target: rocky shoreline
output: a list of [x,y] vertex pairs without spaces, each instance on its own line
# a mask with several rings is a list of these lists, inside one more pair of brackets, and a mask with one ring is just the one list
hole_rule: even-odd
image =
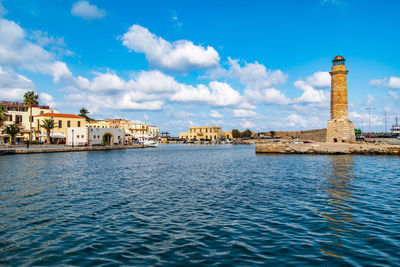
[[291,154],[355,154],[378,155],[400,155],[400,145],[377,144],[365,143],[337,143],[315,142],[286,141],[282,140],[277,142],[257,143],[255,148],[256,153],[268,153]]

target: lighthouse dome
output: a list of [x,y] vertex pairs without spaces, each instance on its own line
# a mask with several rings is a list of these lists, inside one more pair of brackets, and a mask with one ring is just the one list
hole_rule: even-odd
[[332,61],[344,61],[345,60],[344,57],[343,57],[340,55],[336,56]]
[[335,57],[332,61],[334,66],[339,65],[345,65],[345,61],[344,57],[343,57],[339,55]]

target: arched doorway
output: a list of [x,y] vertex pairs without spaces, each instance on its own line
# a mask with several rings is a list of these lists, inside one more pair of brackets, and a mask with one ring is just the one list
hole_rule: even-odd
[[105,133],[103,136],[102,140],[104,141],[102,142],[104,146],[109,145],[113,145],[113,137],[111,133]]

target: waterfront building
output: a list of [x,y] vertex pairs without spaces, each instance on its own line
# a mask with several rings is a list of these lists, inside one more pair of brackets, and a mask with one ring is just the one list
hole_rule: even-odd
[[125,140],[124,136],[125,134],[123,129],[115,128],[90,127],[89,127],[68,127],[66,135],[66,144],[69,146],[83,146],[87,145],[89,146],[112,145],[120,145],[124,144],[124,140]]
[[111,128],[110,125],[110,123],[106,120],[96,120],[94,121],[86,122],[86,127],[90,127],[105,128]]
[[52,113],[45,113],[40,115],[34,116],[34,122],[32,127],[34,132],[34,139],[38,140],[47,136],[45,128],[40,127],[45,119],[50,119],[54,120],[55,126],[51,133],[50,137],[53,138],[58,139],[62,142],[64,142],[67,134],[67,129],[71,127],[86,127],[86,118],[72,114]]
[[160,136],[160,127],[156,126],[153,126],[149,125],[147,130],[147,134],[149,138],[159,138]]
[[331,116],[328,122],[327,133],[327,142],[355,142],[355,132],[353,123],[348,118],[347,76],[348,71],[345,65],[345,59],[341,56],[336,56],[333,60],[333,65],[330,73],[331,77]]
[[179,134],[179,138],[182,139],[190,140],[194,139],[201,140],[208,140],[215,141],[219,139],[232,139],[232,135],[231,132],[222,132],[222,128],[219,126],[206,126],[202,127],[189,127],[189,131],[187,132],[182,132]]
[[[7,117],[4,122],[0,126],[0,132],[7,126],[14,123],[18,125],[21,129],[20,135],[17,135],[17,142],[21,142],[24,138],[25,140],[29,138],[30,120],[33,122],[33,117],[41,114],[48,113],[58,113],[58,111],[50,108],[49,106],[41,105],[32,105],[32,117],[30,117],[30,112],[29,105],[20,102],[0,101],[0,105],[2,105],[6,108],[7,112]],[[8,138],[5,134],[0,134],[0,140],[4,141]],[[33,130],[33,124],[32,122],[32,132]]]
[[145,138],[158,138],[160,134],[160,128],[157,126],[151,126],[141,122],[137,122],[124,119],[107,119],[103,120],[98,120],[91,122],[87,122],[87,127],[110,128],[115,128],[124,129],[125,135],[128,139],[144,137]]

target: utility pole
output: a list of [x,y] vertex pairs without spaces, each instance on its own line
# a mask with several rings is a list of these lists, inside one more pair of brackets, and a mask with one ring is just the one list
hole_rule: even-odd
[[363,124],[363,119],[361,119],[362,121],[361,129],[362,133],[364,133]]
[[390,114],[385,112],[384,114],[385,120],[385,134],[387,131],[387,115],[388,115]]
[[369,133],[371,133],[370,125],[370,121],[371,111],[372,109],[376,109],[377,108],[371,108],[369,107],[365,109],[369,111]]

